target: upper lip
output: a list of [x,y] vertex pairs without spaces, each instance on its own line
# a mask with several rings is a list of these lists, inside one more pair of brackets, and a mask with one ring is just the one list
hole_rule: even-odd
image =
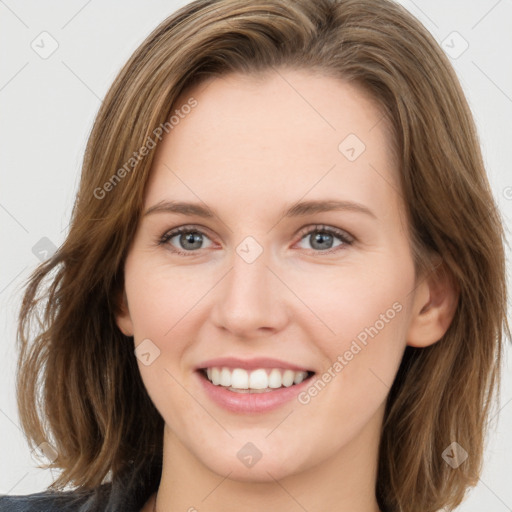
[[275,368],[290,369],[296,371],[302,371],[306,372],[313,371],[305,367],[278,359],[262,357],[247,359],[243,359],[231,357],[222,357],[208,360],[197,365],[196,370],[215,367],[239,368],[247,370],[252,370],[262,368]]

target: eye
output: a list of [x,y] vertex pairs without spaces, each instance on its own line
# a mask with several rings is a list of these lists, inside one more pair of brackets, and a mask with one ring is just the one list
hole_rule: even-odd
[[[165,233],[158,240],[158,245],[168,245],[173,252],[185,256],[192,256],[201,249],[205,249],[211,247],[212,243],[209,237],[200,229],[194,226],[181,226]],[[344,231],[337,228],[320,225],[307,228],[301,231],[301,243],[309,238],[313,251],[329,254],[341,250],[346,246],[350,245],[354,242],[354,238]],[[336,238],[340,242],[336,245],[333,245]],[[210,243],[204,246],[205,239]]]
[[[309,239],[311,246],[315,252],[331,253],[343,249],[344,246],[350,245],[354,242],[354,238],[344,231],[337,228],[322,225],[318,225],[313,228],[306,228],[306,231],[301,232],[302,237],[301,242]],[[338,239],[340,243],[333,245],[335,239]]]
[[[202,247],[204,239],[211,241],[204,232],[194,227],[188,226],[182,226],[166,233],[159,239],[158,244],[163,245],[167,244],[171,246],[171,250],[181,255],[190,256],[198,249],[202,249],[210,246]],[[177,248],[171,241],[176,237]]]

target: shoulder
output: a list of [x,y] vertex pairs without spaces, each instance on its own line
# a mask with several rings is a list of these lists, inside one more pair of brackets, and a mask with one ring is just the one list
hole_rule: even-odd
[[[46,491],[25,495],[8,495],[0,496],[0,512],[69,512],[73,511],[78,512],[87,512],[94,509],[91,506],[95,493],[92,491],[87,492],[67,491],[50,491]],[[94,504],[98,505],[96,499]]]
[[74,490],[62,490],[58,491],[49,489],[32,494],[24,495],[0,495],[0,512],[131,512],[139,512],[152,493],[157,490],[159,481],[149,481],[149,483],[138,477],[136,472],[124,478],[117,478],[113,481],[104,483],[92,489],[79,488]]

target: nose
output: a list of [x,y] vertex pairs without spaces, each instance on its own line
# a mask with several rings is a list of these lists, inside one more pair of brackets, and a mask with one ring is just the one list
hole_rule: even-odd
[[284,328],[289,320],[289,305],[287,301],[292,294],[269,266],[265,250],[254,262],[248,262],[235,251],[232,260],[232,266],[230,270],[218,286],[212,313],[213,322],[217,327],[230,333],[236,337],[247,339],[264,336],[277,332]]

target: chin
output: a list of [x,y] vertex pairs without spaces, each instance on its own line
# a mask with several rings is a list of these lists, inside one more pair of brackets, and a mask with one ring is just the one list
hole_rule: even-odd
[[309,465],[313,466],[316,462],[303,459],[309,454],[301,453],[300,446],[304,446],[302,441],[297,446],[277,446],[268,440],[253,438],[255,442],[245,441],[246,437],[237,436],[229,441],[212,443],[211,447],[206,443],[196,447],[190,447],[199,463],[220,476],[227,477],[231,480],[242,482],[270,482],[290,476],[305,470]]

